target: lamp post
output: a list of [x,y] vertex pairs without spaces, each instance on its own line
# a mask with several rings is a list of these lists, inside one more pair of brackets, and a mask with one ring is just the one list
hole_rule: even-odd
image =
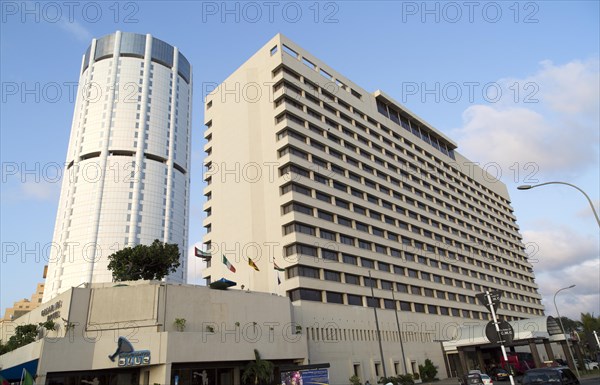
[[[558,293],[564,290],[570,289],[576,286],[575,284],[562,288],[558,290],[555,292],[553,300],[555,308],[563,334],[563,336],[566,332],[564,328],[562,320],[556,304],[556,297]],[[566,338],[567,347],[576,371],[577,375],[577,377],[580,377],[578,369],[576,364],[575,363],[568,337],[564,337]]]
[[518,190],[528,190],[533,188],[551,184],[557,184],[566,185],[576,189],[584,195],[588,202],[591,208],[597,223],[600,228],[600,218],[596,210],[590,197],[582,189],[575,185],[566,182],[554,181],[550,182],[546,182],[535,185],[522,185],[517,187]]

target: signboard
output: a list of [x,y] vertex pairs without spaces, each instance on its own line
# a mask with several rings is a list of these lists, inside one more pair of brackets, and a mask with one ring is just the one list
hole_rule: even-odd
[[513,342],[514,336],[514,331],[511,325],[507,321],[503,320],[498,322],[499,331],[497,331],[493,321],[491,321],[486,325],[485,332],[486,336],[491,343],[510,344]]
[[328,368],[313,368],[299,369],[302,367],[298,367],[299,370],[281,371],[281,385],[328,385],[329,383]]
[[[494,312],[496,312],[499,306],[502,293],[500,290],[493,290],[495,291],[490,291],[489,294],[492,304]],[[491,312],[489,301],[487,296],[486,293],[481,293],[476,295],[476,296],[483,305],[487,307],[490,312]]]
[[149,350],[135,350],[130,342],[124,337],[119,337],[117,344],[117,349],[114,354],[107,356],[113,363],[118,356],[118,360],[117,362],[119,367],[141,366],[150,364],[151,354]]

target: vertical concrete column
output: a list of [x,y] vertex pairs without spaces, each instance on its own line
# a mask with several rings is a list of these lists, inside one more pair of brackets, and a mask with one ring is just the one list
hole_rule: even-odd
[[479,368],[482,372],[485,372],[485,363],[483,357],[482,351],[480,347],[476,347],[475,349],[477,362],[478,362]]
[[544,340],[544,345],[546,352],[548,356],[548,360],[552,361],[556,360],[555,359],[551,345],[549,341],[550,340]]
[[568,365],[571,370],[575,371],[575,365],[569,350],[569,347],[566,340],[561,340],[560,343],[563,349],[563,352],[567,361]]
[[460,368],[462,372],[463,373],[459,373],[459,376],[462,376],[468,372],[467,364],[466,360],[466,356],[464,350],[465,349],[458,347],[460,348],[457,348],[460,364]]
[[537,348],[537,344],[536,344],[534,339],[529,339],[528,344],[534,360],[535,367],[538,368],[542,367],[542,363]]

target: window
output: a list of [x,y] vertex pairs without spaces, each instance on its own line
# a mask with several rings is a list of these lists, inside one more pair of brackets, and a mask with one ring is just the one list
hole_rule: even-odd
[[328,231],[329,230],[320,229],[320,236],[321,238],[335,241],[336,239],[335,233]]
[[324,272],[324,276],[325,280],[330,281],[342,282],[341,281],[341,274],[338,272],[326,270]]
[[337,206],[345,209],[349,209],[350,207],[349,202],[343,200],[338,198],[336,198],[336,204]]
[[347,254],[343,254],[342,257],[343,262],[347,264],[358,265],[358,260],[356,256],[349,255]]
[[329,194],[323,193],[319,191],[317,191],[316,194],[316,198],[319,200],[324,201],[330,203],[331,203],[331,197]]
[[415,308],[415,312],[424,313],[425,313],[425,306],[424,304],[420,304],[416,303],[414,304]]
[[338,223],[339,224],[348,227],[352,227],[352,221],[348,218],[341,216],[338,215],[337,219]]
[[387,309],[396,309],[395,302],[392,300],[388,299],[384,299],[384,307]]
[[347,294],[347,297],[348,305],[362,306],[362,297],[357,295]]
[[285,249],[285,256],[289,256],[295,254],[305,255],[310,256],[316,257],[317,255],[317,250],[315,247],[303,244],[291,244],[293,245],[286,246]]
[[338,260],[338,256],[337,252],[331,250],[325,249],[321,249],[321,254],[323,259],[329,260],[336,261]]
[[[333,222],[333,214],[330,213],[325,211],[319,210],[318,213],[319,218],[323,219],[330,222]],[[318,192],[317,195],[319,194]]]
[[344,244],[351,245],[353,246],[354,244],[355,238],[353,237],[342,234],[340,234],[340,242]]
[[328,303],[332,303],[343,304],[343,294],[334,292],[328,292],[330,291],[326,292],[326,298]]
[[346,273],[345,276],[345,281],[347,284],[360,285],[360,281],[359,276],[351,274]]
[[379,300],[378,298],[368,297],[366,297],[367,301],[367,306],[370,307],[374,307],[378,308],[380,307]]
[[389,272],[390,270],[390,264],[382,262],[378,262],[378,268],[379,270]]
[[409,302],[401,301],[400,302],[400,310],[405,311],[411,311],[411,304]]
[[361,258],[361,266],[367,268],[374,268],[374,261],[369,259],[363,258]]
[[315,301],[322,302],[321,295],[321,291],[317,290],[309,289],[305,289],[301,288],[303,289],[298,289],[290,291],[289,294],[291,301],[304,300]]
[[408,285],[400,283],[398,283],[396,284],[397,288],[398,293],[399,292],[408,293]]
[[391,290],[393,289],[393,285],[392,282],[383,280],[380,281],[381,289],[386,290]]
[[315,268],[307,266],[298,265],[287,269],[287,278],[292,278],[298,276],[306,277],[311,278],[319,278],[319,270]]

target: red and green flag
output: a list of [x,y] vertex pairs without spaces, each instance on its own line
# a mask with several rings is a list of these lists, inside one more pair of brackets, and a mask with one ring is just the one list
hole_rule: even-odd
[[260,271],[256,264],[252,261],[253,260],[249,258],[248,260],[249,262],[249,266],[253,268],[257,271]]
[[233,266],[225,256],[224,254],[222,257],[222,261],[231,272],[235,273],[236,271],[235,267]]
[[0,377],[0,385],[10,385],[8,381],[4,378],[1,375]]

